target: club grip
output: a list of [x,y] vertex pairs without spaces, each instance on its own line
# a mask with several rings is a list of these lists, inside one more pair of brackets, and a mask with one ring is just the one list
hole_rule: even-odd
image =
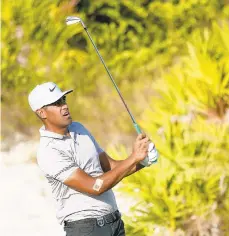
[[138,134],[141,134],[142,133],[140,128],[137,123],[134,123],[134,126]]

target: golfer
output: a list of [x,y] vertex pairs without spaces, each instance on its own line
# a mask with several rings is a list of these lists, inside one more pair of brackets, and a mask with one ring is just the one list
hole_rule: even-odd
[[48,181],[52,189],[53,196],[56,201],[56,210],[58,222],[63,225],[67,236],[125,236],[124,224],[121,218],[112,189],[112,188],[125,177],[132,174],[140,169],[144,167],[138,163],[147,157],[150,140],[143,134],[138,135],[133,147],[132,153],[125,160],[119,161],[112,159],[99,145],[87,129],[81,124],[77,122],[73,122],[66,100],[66,95],[72,92],[73,90],[62,92],[56,84],[52,82],[48,82],[39,85],[34,88],[29,95],[29,103],[32,109],[44,125],[40,130],[40,144],[37,153],[37,160],[38,164]]

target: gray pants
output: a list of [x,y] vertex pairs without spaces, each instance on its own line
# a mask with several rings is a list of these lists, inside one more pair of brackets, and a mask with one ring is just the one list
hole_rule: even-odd
[[66,236],[125,236],[124,222],[123,222],[121,218],[119,218],[119,219],[113,222],[105,224],[106,225],[100,226],[95,222],[92,222],[85,220],[85,222],[80,221],[80,222],[70,226],[64,226],[64,229],[66,233]]

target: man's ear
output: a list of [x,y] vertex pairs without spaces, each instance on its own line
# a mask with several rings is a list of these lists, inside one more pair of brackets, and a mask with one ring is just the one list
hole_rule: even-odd
[[47,117],[45,109],[41,108],[42,109],[38,109],[36,112],[36,114],[40,117],[38,118],[44,119],[48,118]]

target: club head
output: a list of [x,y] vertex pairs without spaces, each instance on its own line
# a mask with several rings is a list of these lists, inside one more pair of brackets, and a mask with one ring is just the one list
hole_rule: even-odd
[[72,16],[70,16],[66,18],[66,23],[67,25],[76,24],[82,22],[80,18],[78,17]]

